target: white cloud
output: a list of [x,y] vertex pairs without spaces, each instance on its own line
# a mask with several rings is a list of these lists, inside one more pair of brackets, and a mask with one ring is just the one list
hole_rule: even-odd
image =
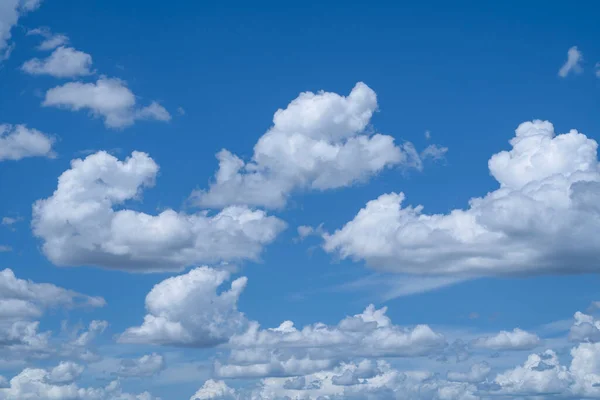
[[211,379],[206,381],[203,385],[189,400],[201,400],[214,399],[227,400],[236,399],[237,395],[235,391],[226,385],[224,381],[216,381]]
[[597,142],[574,130],[556,136],[551,122],[537,120],[520,124],[511,143],[513,149],[495,154],[488,163],[491,174],[498,182],[500,187],[483,197],[470,199],[468,208],[453,210],[446,214],[424,214],[422,206],[402,206],[405,196],[401,193],[385,194],[369,202],[351,221],[331,235],[324,234],[324,249],[341,257],[365,261],[371,266],[388,272],[423,275],[442,275],[465,278],[494,275],[528,275],[560,272],[565,273],[592,272],[597,264],[591,261],[600,256],[600,238],[595,234],[600,228],[600,170],[597,158]]
[[237,301],[247,282],[245,277],[236,278],[231,284],[229,289],[218,293],[219,288],[230,278],[230,272],[204,267],[191,270],[186,274],[166,279],[155,286],[146,297],[145,302],[147,313],[141,326],[128,328],[118,339],[121,343],[146,343],[181,346],[206,347],[213,346],[227,341],[232,334],[243,329],[247,322],[243,314],[237,310]]
[[407,142],[397,147],[392,136],[371,133],[367,128],[373,114],[377,109],[377,98],[375,92],[360,81],[346,97],[330,92],[303,92],[284,109],[278,109],[273,118],[273,125],[256,143],[252,159],[247,162],[226,150],[218,152],[219,168],[208,190],[196,191],[192,196],[200,206],[217,207],[233,204],[243,204],[276,208],[284,206],[290,193],[296,190],[324,190],[344,187],[363,181],[387,168],[399,165],[421,169],[422,165],[421,157],[412,144]]
[[134,272],[165,271],[178,271],[188,266],[204,263],[219,263],[223,261],[257,260],[264,246],[272,241],[286,227],[284,222],[261,211],[253,211],[245,207],[229,207],[214,215],[203,212],[188,214],[168,209],[157,215],[151,215],[122,207],[125,202],[140,198],[142,189],[153,186],[159,167],[146,153],[134,152],[124,162],[105,152],[99,152],[85,158],[72,161],[71,168],[59,177],[57,189],[51,197],[38,201],[34,204],[32,226],[35,235],[43,240],[43,252],[55,265],[70,266],[90,265]]
[[37,75],[49,75],[60,78],[75,77],[89,75],[93,73],[90,69],[92,64],[92,57],[88,54],[70,47],[60,46],[53,51],[51,55],[44,59],[34,58],[25,62],[22,66],[22,70],[28,74]]
[[582,313],[578,311],[574,316],[574,322],[569,331],[569,339],[572,341],[581,341],[600,342],[600,321],[594,318],[593,316]]
[[417,399],[440,400],[474,400],[480,398],[475,395],[476,387],[468,383],[452,382],[437,378],[430,373],[419,371],[410,371],[402,372],[393,368],[386,361],[379,361],[375,364],[367,360],[356,363],[342,363],[334,368],[317,372],[293,379],[283,378],[264,378],[255,388],[236,390],[229,387],[222,381],[209,380],[190,400],[216,399],[252,399],[256,400],[279,399],[327,399],[331,400],[352,399]]
[[52,147],[56,139],[33,128],[28,128],[24,125],[16,125],[0,124],[0,161],[9,160],[18,160],[28,157],[43,157],[54,158],[55,154]]
[[123,128],[131,125],[137,120],[150,120],[169,121],[171,117],[167,110],[155,101],[143,108],[136,105],[136,96],[125,85],[123,81],[113,78],[100,77],[95,83],[71,82],[52,88],[47,91],[42,105],[62,108],[74,111],[86,109],[94,116],[103,118],[106,126],[110,128]]
[[83,371],[83,367],[73,363],[62,363],[53,369],[31,368],[26,368],[10,380],[8,387],[0,389],[0,399],[5,400],[41,399],[64,400],[161,400],[154,397],[147,392],[136,394],[127,393],[122,390],[118,381],[114,381],[103,387],[81,387],[74,382]]
[[51,332],[39,332],[39,320],[47,310],[61,308],[69,309],[75,307],[101,307],[105,305],[104,299],[97,297],[92,297],[45,283],[37,283],[17,278],[11,269],[0,270],[0,359],[25,361],[31,357],[41,357],[66,351],[62,346],[56,346],[52,344]]
[[121,360],[121,364],[116,374],[123,377],[150,377],[155,375],[165,368],[165,362],[163,356],[155,353],[148,354],[136,359],[127,359]]
[[219,377],[240,378],[266,376],[292,376],[305,374],[327,368],[337,361],[355,357],[413,357],[427,355],[439,352],[447,345],[443,335],[435,332],[427,325],[419,325],[412,328],[405,328],[394,325],[386,315],[387,308],[377,309],[371,304],[362,313],[343,319],[336,325],[331,326],[321,323],[316,323],[297,330],[291,321],[284,321],[278,328],[261,329],[257,322],[250,322],[247,331],[231,337],[227,346],[233,349],[226,364],[219,361],[215,364],[215,372]]
[[584,70],[581,65],[583,58],[582,53],[578,50],[577,46],[574,46],[568,49],[568,59],[560,69],[558,73],[560,77],[564,77],[568,76],[571,72],[576,73],[580,73]]
[[44,37],[44,41],[38,46],[38,49],[44,51],[52,50],[60,46],[64,46],[68,44],[70,40],[66,35],[62,34],[53,34],[47,27],[38,28],[32,29],[27,32],[27,35],[38,35]]
[[595,71],[596,77],[600,78],[600,62],[599,62],[597,63],[596,63],[595,67]]
[[30,11],[32,11],[39,7],[41,0],[4,0],[0,2],[0,61],[1,61],[9,57],[12,47],[10,42],[12,29],[17,23],[20,17]]
[[474,341],[472,345],[477,348],[482,348],[494,350],[530,350],[536,347],[541,343],[540,338],[536,335],[517,328],[512,331],[501,331],[497,334],[493,336],[479,338]]

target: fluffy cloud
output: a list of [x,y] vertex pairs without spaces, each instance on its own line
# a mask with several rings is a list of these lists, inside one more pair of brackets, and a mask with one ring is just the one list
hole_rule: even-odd
[[43,133],[35,129],[28,128],[24,125],[16,125],[0,124],[0,161],[9,160],[18,160],[28,157],[39,157],[37,156],[52,158],[56,156],[52,148],[55,140],[50,136]]
[[125,85],[123,81],[113,78],[101,77],[94,83],[71,82],[52,88],[47,91],[42,105],[62,108],[74,111],[86,109],[94,116],[103,118],[106,126],[110,128],[123,128],[131,125],[137,120],[148,120],[169,121],[171,117],[168,111],[156,101],[145,107],[136,106],[136,96]]
[[91,68],[92,62],[92,58],[89,54],[82,52],[70,47],[60,46],[54,50],[52,54],[43,60],[36,58],[29,60],[22,65],[22,70],[27,73],[33,75],[49,75],[60,78],[83,76],[92,74]]
[[155,353],[152,353],[136,359],[127,359],[121,360],[121,364],[116,374],[125,377],[149,377],[155,375],[165,368],[165,362],[163,356]]
[[322,399],[338,400],[345,399],[417,399],[440,400],[474,400],[479,398],[473,394],[477,388],[471,384],[460,382],[452,382],[440,379],[427,372],[415,371],[401,372],[393,368],[386,361],[379,361],[375,364],[367,360],[356,363],[342,363],[334,368],[292,379],[282,378],[264,378],[256,387],[245,391],[241,390],[237,391],[229,387],[222,381],[207,381],[201,389],[189,400],[220,399],[250,399],[257,400],[278,399],[313,400]]
[[386,314],[387,308],[376,309],[371,304],[360,314],[344,318],[337,325],[331,326],[321,323],[305,326],[301,330],[296,329],[291,321],[285,321],[278,328],[260,329],[258,322],[250,322],[247,330],[243,333],[232,336],[227,345],[232,349],[227,365],[220,362],[215,363],[215,373],[221,377],[294,376],[316,371],[327,368],[339,360],[358,357],[412,357],[426,355],[441,351],[446,345],[445,337],[424,324],[411,328],[403,328],[393,324]]
[[189,400],[201,400],[214,399],[227,400],[236,399],[237,397],[236,391],[227,386],[224,381],[216,381],[211,379],[206,381],[203,385]]
[[105,305],[104,299],[97,297],[92,297],[45,283],[37,283],[17,278],[11,269],[5,269],[0,272],[0,358],[6,360],[24,361],[33,358],[46,357],[53,354],[62,354],[70,357],[80,354],[87,349],[83,346],[78,347],[79,352],[74,352],[66,345],[53,346],[51,332],[40,332],[38,319],[42,317],[45,311],[51,309],[81,307],[101,307]]
[[146,343],[183,346],[206,347],[225,342],[236,332],[242,330],[246,323],[244,315],[237,310],[237,301],[247,282],[245,276],[232,281],[229,289],[218,293],[219,288],[230,278],[230,272],[204,267],[191,270],[186,274],[166,279],[155,286],[148,294],[145,301],[147,313],[141,326],[128,328],[119,338],[120,343]]
[[475,340],[472,345],[477,348],[482,348],[494,350],[530,350],[536,347],[540,344],[540,338],[536,335],[517,328],[512,331],[502,331],[494,336],[480,338]]
[[303,92],[284,109],[278,109],[273,118],[273,125],[256,143],[252,160],[246,162],[225,149],[218,153],[219,169],[208,191],[196,191],[193,196],[200,206],[218,207],[234,204],[243,204],[275,208],[284,206],[290,193],[299,189],[325,190],[347,186],[362,181],[386,168],[398,165],[403,165],[420,169],[422,165],[422,158],[439,157],[446,152],[445,148],[433,146],[421,156],[410,142],[397,147],[392,136],[371,133],[366,129],[377,106],[377,98],[375,92],[363,83],[357,83],[349,95],[345,97],[331,92]]
[[41,0],[3,0],[0,4],[0,61],[8,57],[12,48],[10,44],[11,32],[12,28],[17,24],[19,18],[26,13],[39,7]]
[[597,142],[574,130],[556,135],[550,122],[537,120],[520,124],[511,142],[512,150],[500,152],[491,157],[488,164],[491,175],[498,181],[500,187],[483,197],[470,199],[468,208],[453,210],[446,214],[424,214],[422,206],[402,206],[405,196],[401,193],[385,194],[369,202],[347,225],[331,234],[324,234],[324,249],[345,258],[364,260],[373,267],[390,272],[429,275],[447,275],[468,277],[492,275],[525,275],[549,273],[574,273],[594,271],[598,265],[591,261],[600,256],[600,238],[595,234],[600,228],[600,172],[597,156]]
[[43,240],[43,252],[55,265],[66,266],[90,265],[136,272],[163,271],[177,271],[194,264],[257,259],[264,245],[270,243],[285,226],[284,222],[261,211],[253,211],[245,207],[229,207],[214,215],[203,212],[188,214],[168,209],[155,216],[124,208],[123,203],[140,198],[142,189],[153,186],[159,167],[146,153],[135,152],[123,162],[105,152],[99,152],[85,158],[72,161],[71,168],[59,177],[57,189],[51,197],[38,201],[34,204],[32,226],[35,235]]
[[62,363],[53,369],[26,368],[10,380],[8,387],[0,389],[0,399],[7,400],[40,399],[73,400],[161,400],[152,396],[147,392],[136,394],[127,393],[122,390],[118,381],[114,381],[104,387],[81,387],[74,382],[83,371],[83,367],[73,363]]
[[570,329],[569,338],[572,341],[579,341],[600,342],[600,321],[591,316],[578,311],[574,316],[574,322]]
[[578,50],[577,46],[574,46],[568,49],[568,56],[567,60],[560,69],[558,73],[560,77],[564,77],[568,76],[571,72],[576,73],[580,73],[584,70],[581,65],[583,58],[582,53]]

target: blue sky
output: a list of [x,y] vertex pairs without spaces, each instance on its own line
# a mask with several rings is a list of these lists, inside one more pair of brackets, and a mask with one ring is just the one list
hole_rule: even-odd
[[483,399],[493,397],[524,398],[542,395],[563,398],[600,398],[600,323],[596,316],[600,175],[597,152],[600,82],[597,7],[540,2],[492,4],[469,2],[412,4],[233,2],[210,4],[184,2],[0,0],[0,261],[0,327],[0,399],[44,398],[77,399],[175,399],[372,398]]

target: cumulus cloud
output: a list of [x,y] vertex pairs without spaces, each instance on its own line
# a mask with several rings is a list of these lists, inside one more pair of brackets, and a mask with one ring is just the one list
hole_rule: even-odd
[[94,83],[71,82],[52,88],[47,91],[42,105],[48,107],[57,107],[73,111],[88,110],[92,116],[103,118],[105,125],[109,128],[124,128],[133,124],[137,120],[148,120],[169,121],[171,117],[168,111],[157,102],[153,102],[149,105],[144,107],[137,106],[135,96],[122,80],[114,78],[101,77]]
[[211,379],[206,381],[203,385],[189,400],[204,400],[211,399],[230,400],[238,398],[235,390],[227,386],[224,381],[216,381]]
[[0,61],[1,61],[9,57],[12,47],[10,42],[12,29],[17,23],[20,17],[30,11],[32,11],[39,7],[41,0],[3,0],[0,4]]
[[332,234],[324,234],[324,249],[343,258],[366,261],[368,265],[388,272],[423,275],[443,275],[457,277],[471,277],[497,275],[527,275],[551,273],[576,273],[597,271],[597,263],[593,262],[600,254],[600,238],[595,234],[600,228],[600,171],[597,156],[597,142],[576,130],[557,135],[551,122],[536,120],[519,125],[509,151],[501,151],[490,158],[488,165],[491,174],[499,184],[499,188],[482,197],[470,199],[467,209],[456,209],[444,214],[424,214],[422,206],[402,206],[405,199],[404,193],[389,193],[369,202],[352,220]]
[[144,343],[196,347],[209,347],[225,342],[236,332],[242,330],[247,322],[243,314],[237,310],[237,302],[246,285],[247,279],[243,276],[231,282],[229,289],[218,293],[219,288],[230,278],[230,272],[204,267],[199,267],[185,274],[167,279],[154,286],[147,296],[145,302],[147,313],[141,326],[128,328],[118,339],[121,343]]
[[420,371],[410,371],[402,372],[394,368],[388,363],[384,361],[373,362],[366,360],[355,363],[342,363],[334,368],[317,372],[293,379],[281,378],[264,378],[256,387],[245,390],[235,390],[229,387],[222,381],[207,381],[204,385],[191,400],[215,399],[253,399],[257,400],[276,399],[328,399],[332,400],[351,399],[418,399],[441,400],[474,400],[479,398],[473,394],[477,391],[475,386],[467,383],[459,382],[452,382],[438,378],[429,373]]
[[29,157],[41,157],[54,158],[56,155],[52,148],[55,141],[54,138],[42,132],[32,128],[28,128],[24,125],[16,125],[0,124],[0,161],[11,160],[18,160]]
[[578,50],[577,46],[574,46],[568,49],[568,56],[567,60],[560,69],[558,73],[560,77],[565,77],[572,73],[582,73],[583,69],[581,64],[583,60],[583,54]]
[[75,307],[101,307],[105,305],[104,298],[88,296],[47,283],[37,283],[17,278],[11,269],[5,269],[0,272],[0,358],[7,360],[13,360],[22,361],[33,357],[37,358],[64,352],[65,348],[61,346],[57,347],[51,344],[52,337],[49,331],[40,332],[38,319],[42,317],[47,310],[62,308],[69,309]]
[[474,341],[472,345],[477,348],[482,348],[494,350],[530,350],[536,347],[541,343],[540,338],[536,335],[517,328],[512,331],[501,331],[497,334],[493,336],[479,338]]
[[52,369],[32,368],[26,368],[10,380],[7,388],[0,388],[0,399],[7,400],[38,399],[83,400],[161,400],[146,392],[139,394],[128,393],[123,391],[118,381],[114,381],[103,387],[80,387],[75,381],[83,371],[84,367],[73,363],[62,363]]
[[250,322],[246,331],[232,336],[227,345],[233,349],[227,363],[216,362],[215,373],[221,377],[294,376],[329,368],[336,361],[357,357],[413,357],[426,355],[441,351],[447,345],[444,336],[435,332],[428,325],[419,325],[409,328],[394,325],[386,314],[387,308],[376,309],[372,304],[360,314],[344,318],[336,325],[330,326],[320,322],[297,329],[291,321],[285,321],[276,328],[261,329],[257,322]]
[[157,215],[151,215],[122,207],[125,202],[140,198],[142,189],[153,186],[159,167],[146,153],[136,152],[122,162],[106,152],[98,152],[85,158],[72,161],[71,167],[59,177],[58,186],[53,195],[34,204],[32,226],[35,235],[43,240],[43,253],[55,264],[61,266],[90,265],[133,272],[176,271],[195,264],[242,260],[247,259],[257,260],[264,245],[270,243],[286,227],[284,222],[261,211],[254,211],[242,206],[229,207],[213,215],[206,212],[187,214],[168,209]]
[[25,72],[32,75],[50,75],[59,78],[65,78],[89,75],[93,73],[90,68],[92,64],[92,57],[88,54],[70,47],[60,46],[53,51],[51,55],[44,59],[34,58],[25,62],[21,68]]
[[592,342],[600,342],[600,321],[590,315],[577,311],[574,316],[574,322],[569,331],[569,339],[572,341],[577,341],[581,342],[585,341]]
[[[200,206],[220,207],[232,204],[243,204],[273,208],[283,207],[290,193],[296,190],[326,190],[347,186],[363,181],[385,169],[399,165],[421,169],[422,158],[411,143],[396,145],[393,137],[381,134],[372,134],[368,128],[372,115],[377,109],[377,98],[375,92],[363,83],[359,81],[347,97],[329,92],[303,92],[284,109],[278,109],[273,118],[273,125],[256,143],[252,159],[246,162],[225,149],[218,153],[219,168],[208,190],[195,191],[192,196]],[[433,147],[423,156],[435,158],[447,150],[440,147]]]

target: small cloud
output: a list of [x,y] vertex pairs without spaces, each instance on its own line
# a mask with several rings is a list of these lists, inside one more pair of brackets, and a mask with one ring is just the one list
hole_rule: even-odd
[[596,77],[600,78],[600,62],[598,62],[597,64],[596,62],[595,69],[595,73]]
[[582,53],[578,50],[577,46],[572,46],[568,51],[568,58],[564,65],[560,69],[558,73],[559,76],[564,78],[572,72],[576,73],[580,73],[584,70],[581,65],[583,58]]
[[5,252],[10,252],[12,251],[12,247],[4,245],[0,245],[0,253]]
[[186,114],[186,112],[184,108],[182,107],[178,107],[177,109],[177,113],[182,116]]
[[425,134],[425,138],[428,140],[432,139],[431,138],[431,134],[429,130],[426,130],[424,136]]
[[38,28],[32,29],[27,32],[27,35],[38,35],[44,37],[45,39],[36,49],[44,51],[52,50],[58,47],[66,45],[69,43],[69,39],[66,35],[62,34],[53,34],[49,28],[45,27]]
[[308,226],[304,225],[298,226],[297,230],[298,234],[298,237],[294,239],[295,242],[299,242],[304,240],[306,237],[311,236],[320,236],[326,232],[323,229],[323,224],[320,224],[320,225],[316,227]]
[[420,159],[424,160],[428,158],[435,160],[439,160],[444,159],[445,155],[448,151],[449,148],[433,144],[425,148],[420,154]]
[[1,224],[5,226],[11,226],[20,221],[23,218],[17,217],[3,217],[1,221]]

